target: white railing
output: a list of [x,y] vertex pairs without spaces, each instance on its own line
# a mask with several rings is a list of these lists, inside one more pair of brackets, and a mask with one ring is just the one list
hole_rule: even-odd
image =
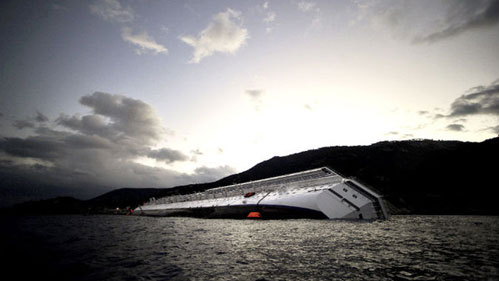
[[281,191],[285,189],[296,189],[310,187],[310,186],[337,182],[341,182],[342,178],[335,173],[327,169],[322,168],[303,172],[261,180],[210,189],[203,192],[185,195],[177,195],[165,197],[159,199],[151,198],[145,205],[167,204],[181,202],[213,199],[226,197],[241,196],[249,192],[257,192],[259,193],[275,191]]

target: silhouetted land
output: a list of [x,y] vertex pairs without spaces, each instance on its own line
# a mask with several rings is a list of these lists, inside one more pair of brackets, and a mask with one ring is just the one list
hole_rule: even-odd
[[215,182],[180,186],[166,189],[144,188],[127,188],[117,189],[92,199],[83,201],[69,197],[62,197],[46,200],[19,204],[5,211],[10,213],[37,214],[113,213],[118,208],[135,207],[152,197],[158,198],[164,196],[193,193],[215,187],[276,176],[324,166],[328,166],[344,176],[354,178],[380,192],[389,203],[392,214],[458,214],[499,215],[499,206],[496,202],[495,195],[498,189],[497,179],[498,175],[497,164],[499,153],[499,137],[478,143],[453,141],[413,140],[407,141],[385,141],[366,146],[335,146],[306,151],[282,157],[274,157],[258,164],[245,172],[232,175]]

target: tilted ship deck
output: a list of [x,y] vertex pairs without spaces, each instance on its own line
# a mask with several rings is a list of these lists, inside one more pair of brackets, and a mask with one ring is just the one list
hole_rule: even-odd
[[363,219],[367,220],[384,219],[388,217],[382,197],[367,187],[354,180],[345,178],[328,168],[324,167],[291,174],[243,183],[209,189],[203,192],[190,194],[165,197],[157,199],[151,198],[148,202],[134,210],[134,215],[163,216],[184,216],[206,218],[241,218],[254,217],[268,219],[297,218],[352,219]]

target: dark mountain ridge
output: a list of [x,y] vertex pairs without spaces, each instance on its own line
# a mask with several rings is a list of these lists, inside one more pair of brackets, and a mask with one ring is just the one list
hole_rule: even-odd
[[327,166],[346,177],[351,177],[373,188],[384,195],[394,213],[427,214],[460,214],[499,215],[499,205],[494,203],[493,195],[498,190],[496,161],[499,154],[499,138],[494,138],[479,143],[471,142],[425,140],[395,141],[385,141],[366,146],[338,146],[315,149],[280,157],[274,157],[258,164],[246,171],[226,177],[215,182],[180,186],[166,189],[142,188],[124,188],[115,190],[86,201],[66,198],[23,203],[15,206],[13,210],[19,213],[68,213],[99,212],[103,210],[128,207],[133,208],[152,197],[156,198],[178,194],[186,194],[226,185],[276,176],[319,167]]

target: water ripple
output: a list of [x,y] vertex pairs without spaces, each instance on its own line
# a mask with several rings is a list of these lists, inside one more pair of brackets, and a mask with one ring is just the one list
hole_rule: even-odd
[[378,221],[373,223],[320,220],[287,220],[265,221],[235,220],[209,220],[189,218],[161,218],[106,216],[54,216],[50,217],[2,217],[2,252],[11,257],[6,268],[21,279],[45,277],[54,280],[499,280],[499,218],[480,216],[395,216],[386,221]]

